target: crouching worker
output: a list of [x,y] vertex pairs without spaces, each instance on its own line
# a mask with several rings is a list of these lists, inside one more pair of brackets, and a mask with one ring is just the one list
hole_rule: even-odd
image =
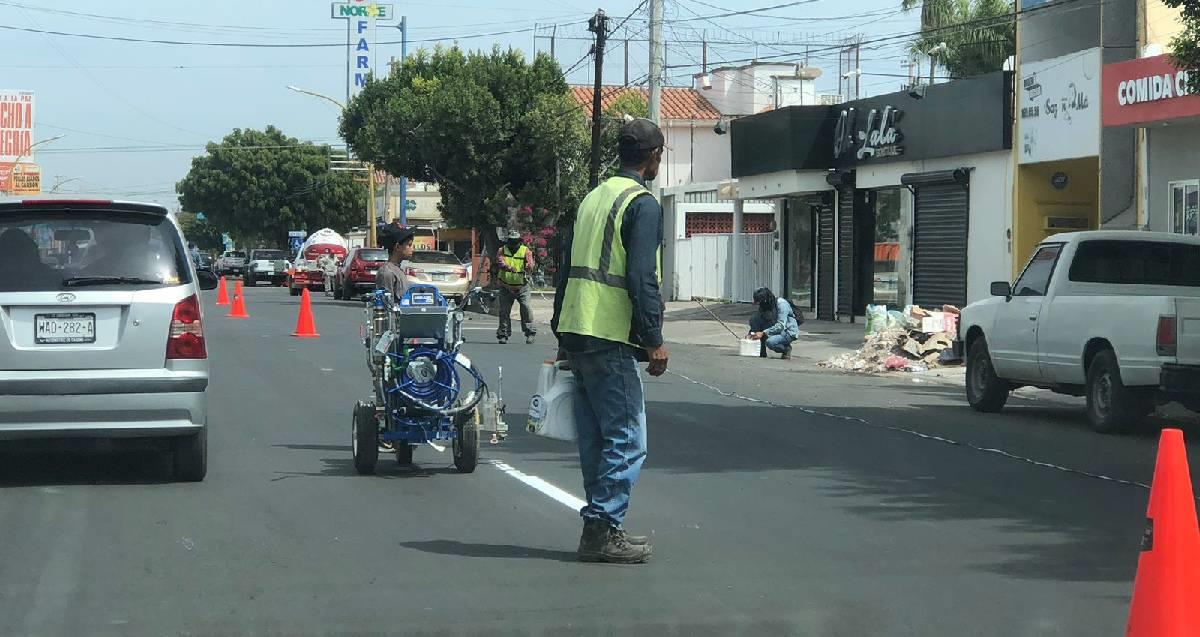
[[759,309],[751,317],[749,322],[750,328],[749,338],[762,342],[760,357],[767,358],[767,349],[781,354],[783,359],[790,358],[793,341],[797,340],[799,335],[799,322],[789,302],[782,298],[777,298],[770,289],[763,287],[755,291],[753,298]]

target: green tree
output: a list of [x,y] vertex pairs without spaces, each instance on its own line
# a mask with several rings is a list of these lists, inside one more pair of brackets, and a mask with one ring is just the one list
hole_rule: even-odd
[[[1180,68],[1191,70],[1200,68],[1200,0],[1164,0],[1165,4],[1172,8],[1180,9],[1180,18],[1183,28],[1171,42],[1171,49],[1170,54],[1175,65]],[[1189,77],[1189,87],[1192,92],[1200,91],[1200,73],[1192,72]]]
[[[602,163],[601,178],[609,177],[615,174],[619,169],[619,159],[617,149],[619,130],[627,118],[646,118],[649,114],[648,100],[638,88],[621,92],[609,105],[604,111],[601,141]],[[587,123],[590,131],[590,116]]]
[[921,34],[911,47],[914,52],[930,56],[945,69],[951,78],[968,77],[1001,70],[1005,62],[1015,51],[1015,39],[1014,6],[1012,0],[901,0],[902,9],[909,11],[921,6]]
[[341,233],[362,224],[366,202],[365,185],[356,183],[350,173],[330,171],[330,149],[287,136],[272,125],[263,130],[235,129],[219,143],[208,143],[205,154],[193,158],[189,172],[176,188],[184,209],[204,211],[208,223],[227,232],[240,244],[285,246],[289,230],[314,231],[327,226]]
[[190,244],[195,244],[200,250],[209,252],[223,249],[222,234],[220,230],[206,218],[198,219],[196,213],[182,212],[177,214],[178,220],[185,239]]
[[527,62],[519,51],[465,52],[458,48],[440,48],[411,55],[386,78],[370,81],[342,114],[341,133],[357,156],[393,174],[439,184],[442,214],[451,225],[479,229],[488,255],[499,249],[496,228],[509,226],[520,202],[557,211],[572,209],[582,193],[577,183],[587,168],[580,163],[584,153],[574,121],[579,107],[569,101],[567,86],[557,63],[544,53]]

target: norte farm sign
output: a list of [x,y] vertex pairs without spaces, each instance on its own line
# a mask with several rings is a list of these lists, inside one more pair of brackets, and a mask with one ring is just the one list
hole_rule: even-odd
[[394,17],[393,5],[370,2],[363,0],[352,0],[348,2],[334,2],[331,8],[331,19],[347,20],[347,78],[346,97],[348,101],[360,92],[375,69],[374,52],[376,45],[376,21],[390,22]]

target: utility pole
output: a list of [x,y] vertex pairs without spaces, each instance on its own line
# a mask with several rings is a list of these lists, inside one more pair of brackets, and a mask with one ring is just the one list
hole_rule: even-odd
[[553,26],[550,38],[550,54],[551,58],[556,60],[555,49],[556,42],[556,38],[557,24],[553,25]]
[[630,82],[629,77],[629,40],[627,37],[624,41],[624,82],[623,86],[628,86]]
[[[404,175],[400,177],[399,192],[398,217],[402,225],[407,225],[407,179]],[[402,15],[400,24],[401,36],[401,66],[407,55],[407,17]]]
[[592,109],[592,130],[589,175],[589,187],[594,188],[598,185],[599,179],[600,153],[600,143],[602,124],[602,99],[601,95],[604,51],[607,38],[607,18],[603,10],[599,10],[589,21],[588,30],[594,33],[596,37],[594,48],[595,66],[594,89]]
[[660,124],[660,85],[663,71],[664,45],[662,34],[663,20],[663,0],[649,0],[650,17],[649,26],[649,46],[650,50],[649,67],[649,118],[656,124]]

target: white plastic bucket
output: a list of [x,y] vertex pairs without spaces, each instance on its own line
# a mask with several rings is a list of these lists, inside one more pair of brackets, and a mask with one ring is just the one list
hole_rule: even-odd
[[756,357],[760,355],[761,351],[761,345],[760,341],[751,339],[741,339],[739,343],[740,347],[739,351],[739,355],[745,357]]

